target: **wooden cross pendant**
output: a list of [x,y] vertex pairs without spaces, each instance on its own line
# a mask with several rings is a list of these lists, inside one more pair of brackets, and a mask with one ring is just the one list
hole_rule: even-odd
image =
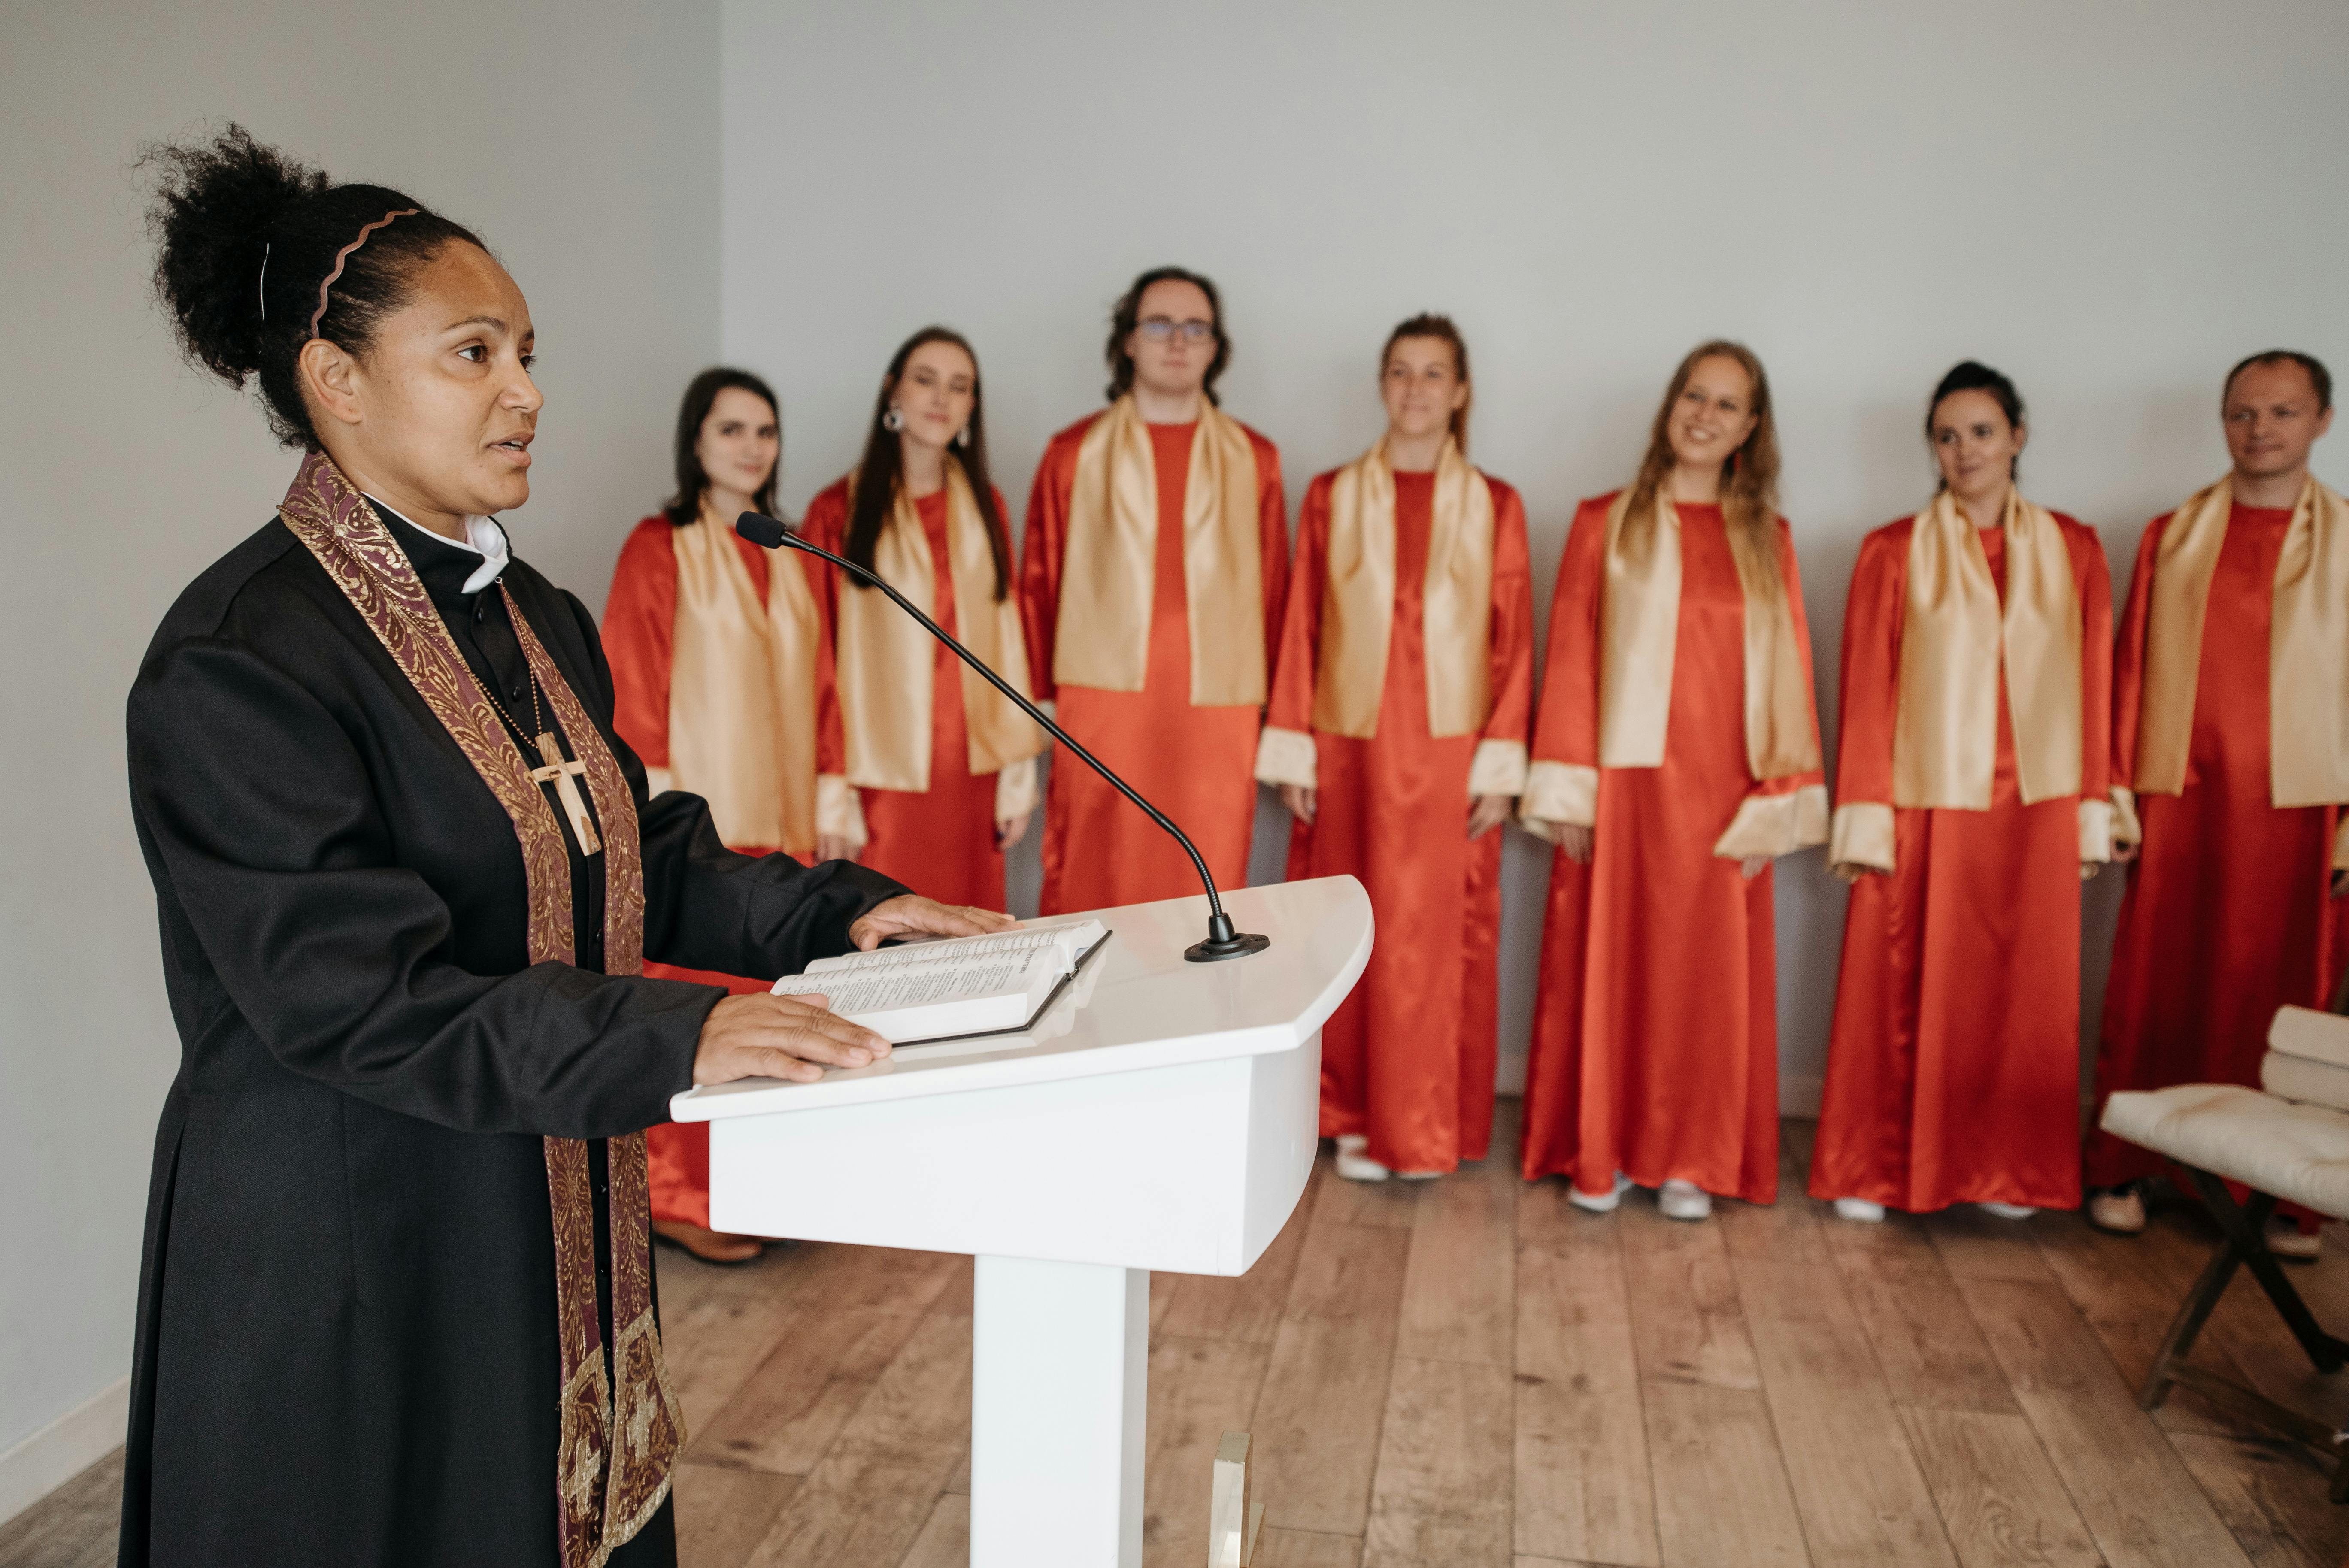
[[591,857],[600,851],[600,842],[574,779],[586,774],[585,762],[565,759],[554,732],[543,732],[535,742],[544,765],[529,772],[533,781],[554,784],[558,799],[567,815],[583,853]]

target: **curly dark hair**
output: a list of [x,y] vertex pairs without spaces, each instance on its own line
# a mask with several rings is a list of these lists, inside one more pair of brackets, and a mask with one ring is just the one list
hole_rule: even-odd
[[[150,145],[139,161],[155,179],[148,225],[159,246],[153,281],[188,359],[239,389],[256,377],[273,431],[288,447],[317,450],[319,444],[296,372],[302,346],[315,335],[361,356],[370,349],[382,319],[409,302],[417,273],[453,241],[488,249],[475,234],[398,191],[373,184],[336,184],[323,171],[257,139],[233,122],[207,142]],[[313,334],[320,291],[341,253],[369,225],[409,208],[415,210],[368,233],[366,243],[344,257]]]
[[1209,402],[1220,406],[1215,385],[1228,363],[1232,347],[1224,328],[1219,293],[1210,278],[1178,266],[1162,266],[1141,273],[1114,305],[1104,355],[1112,375],[1106,396],[1112,403],[1132,388],[1135,366],[1125,344],[1139,325],[1140,304],[1145,292],[1154,284],[1169,281],[1189,283],[1200,288],[1208,298],[1216,346],[1216,354],[1204,377],[1204,391]]

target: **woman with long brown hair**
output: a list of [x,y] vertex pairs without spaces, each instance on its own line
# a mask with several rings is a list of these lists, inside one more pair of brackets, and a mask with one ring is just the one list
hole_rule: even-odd
[[[705,799],[721,841],[742,854],[784,853],[806,864],[854,857],[862,837],[853,795],[841,777],[841,737],[821,615],[802,557],[750,544],[734,532],[733,521],[744,510],[772,513],[781,451],[779,404],[765,380],[743,369],[714,366],[695,377],[682,397],[673,445],[676,491],[661,511],[639,522],[625,543],[612,581],[602,633],[616,689],[616,728],[645,763],[652,793],[676,789]],[[717,1233],[709,1227],[709,1126],[663,1122],[647,1130],[654,1233],[711,1263],[743,1263],[760,1255],[761,1239]],[[647,965],[647,974],[725,986],[735,995],[765,992],[770,979]]]
[[1257,778],[1278,787],[1293,818],[1288,878],[1353,875],[1365,882],[1381,928],[1413,934],[1373,952],[1361,984],[1322,1028],[1321,1132],[1337,1140],[1339,1174],[1360,1181],[1439,1175],[1486,1154],[1493,1112],[1496,1016],[1500,832],[1524,780],[1533,663],[1530,572],[1523,504],[1515,490],[1466,461],[1470,384],[1466,345],[1450,318],[1423,314],[1395,326],[1381,353],[1380,384],[1389,422],[1382,438],[1355,462],[1315,478],[1305,495]]
[[[953,890],[956,900],[999,909],[1005,901],[1004,851],[1023,838],[1037,800],[1036,759],[1044,739],[1036,725],[879,592],[818,562],[818,595],[830,629],[843,735],[845,779],[862,792],[865,865],[920,869],[928,885]],[[1003,500],[989,481],[979,368],[968,341],[942,325],[919,330],[896,349],[881,381],[860,465],[812,500],[804,525],[810,541],[879,574],[1025,694],[1030,687]]]
[[1767,1202],[1776,1194],[1778,1114],[1772,861],[1826,837],[1827,815],[1801,587],[1787,523],[1775,510],[1778,457],[1768,385],[1760,361],[1742,345],[1713,340],[1682,361],[1653,422],[1648,453],[1631,487],[1583,501],[1570,529],[1553,603],[1547,674],[1520,814],[1528,829],[1557,842],[1525,1107],[1523,1168],[1527,1179],[1564,1172],[1578,1206],[1607,1212],[1630,1184],[1658,1188],[1661,1212],[1679,1220],[1706,1217],[1713,1193]]

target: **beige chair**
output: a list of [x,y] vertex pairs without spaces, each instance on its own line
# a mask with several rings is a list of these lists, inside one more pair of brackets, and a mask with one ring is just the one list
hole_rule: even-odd
[[[2238,1268],[2247,1266],[2320,1372],[2334,1373],[2349,1363],[2349,1343],[2323,1332],[2264,1243],[2265,1226],[2278,1201],[2285,1199],[2333,1218],[2349,1220],[2349,1017],[2287,1006],[2272,1023],[2261,1074],[2263,1091],[2230,1085],[2196,1084],[2110,1096],[2100,1121],[2106,1130],[2167,1157],[2181,1167],[2220,1228],[2222,1239],[2168,1330],[2138,1398],[2143,1408],[2156,1408],[2176,1383],[2318,1449],[2338,1460],[2330,1491],[2333,1501],[2349,1501],[2349,1429],[2337,1429],[2187,1362],[2189,1350]],[[2251,1190],[2248,1202],[2237,1204],[2226,1185],[2230,1180]]]

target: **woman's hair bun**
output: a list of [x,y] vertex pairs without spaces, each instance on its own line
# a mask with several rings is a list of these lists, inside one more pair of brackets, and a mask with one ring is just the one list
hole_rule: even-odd
[[[317,447],[296,370],[302,346],[311,338],[325,282],[341,262],[314,333],[357,355],[366,353],[383,317],[407,302],[415,273],[452,239],[481,245],[479,238],[398,191],[373,184],[336,184],[326,172],[258,139],[233,122],[210,140],[150,146],[140,162],[154,175],[149,227],[159,247],[153,282],[188,358],[239,389],[256,377],[275,433],[287,446]],[[341,255],[366,228],[394,211],[404,215],[370,233],[363,247]]]

